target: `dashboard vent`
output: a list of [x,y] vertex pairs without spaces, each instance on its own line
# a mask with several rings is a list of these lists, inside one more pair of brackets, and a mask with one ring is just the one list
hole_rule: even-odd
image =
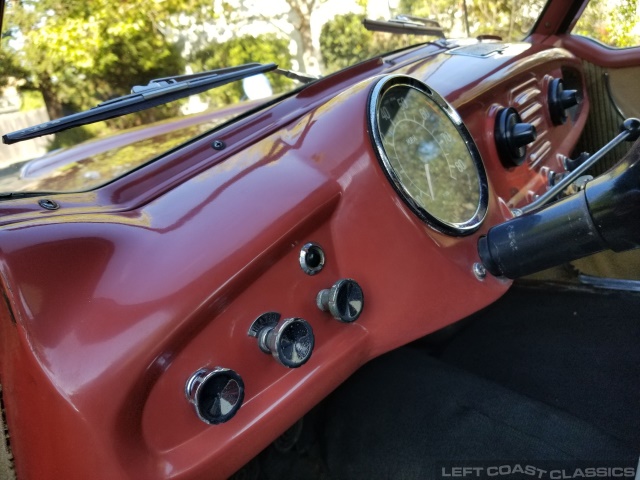
[[533,78],[518,86],[512,90],[513,97],[513,107],[519,112],[523,122],[529,123],[535,127],[537,133],[537,137],[529,146],[528,162],[532,167],[542,161],[551,151],[551,143],[547,137],[549,128],[544,112],[545,112],[544,101],[546,98],[546,92],[543,92],[537,79]]

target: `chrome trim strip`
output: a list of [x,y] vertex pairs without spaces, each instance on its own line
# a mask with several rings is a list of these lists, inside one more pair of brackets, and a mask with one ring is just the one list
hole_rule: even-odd
[[584,274],[580,274],[578,277],[580,283],[598,288],[614,290],[640,292],[640,280],[630,280],[610,278],[593,276]]

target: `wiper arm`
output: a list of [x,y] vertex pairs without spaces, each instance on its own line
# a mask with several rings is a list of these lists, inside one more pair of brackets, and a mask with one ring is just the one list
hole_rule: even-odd
[[384,32],[396,34],[403,34],[424,35],[435,36],[441,38],[445,38],[444,32],[438,23],[432,20],[421,19],[418,17],[412,17],[406,16],[399,16],[394,19],[387,21],[382,21],[367,19],[363,19],[363,25],[367,30]]
[[305,84],[318,80],[321,77],[318,77],[302,73],[284,69],[278,68],[275,72],[282,75],[287,78],[292,79]]
[[3,135],[2,139],[5,144],[10,144],[62,131],[71,128],[101,121],[150,108],[192,95],[248,77],[277,69],[277,65],[273,63],[266,64],[251,63],[240,66],[220,69],[194,74],[162,78],[150,81],[147,86],[133,86],[131,94],[104,102],[91,109]]

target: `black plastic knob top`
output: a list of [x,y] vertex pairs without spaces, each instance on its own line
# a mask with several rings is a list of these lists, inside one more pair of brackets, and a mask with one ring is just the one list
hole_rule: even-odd
[[513,107],[501,109],[496,119],[495,136],[496,145],[502,162],[506,167],[520,166],[524,161],[526,156],[526,146],[535,140],[537,135],[534,125],[523,122],[517,111]]
[[549,111],[552,122],[556,125],[561,125],[565,123],[567,119],[567,110],[579,103],[578,91],[573,89],[565,90],[564,88],[563,79],[557,78],[550,82],[549,86],[548,103]]
[[517,123],[513,125],[511,132],[511,143],[517,148],[525,146],[532,142],[536,139],[536,132],[535,128],[532,124],[526,123]]
[[577,90],[564,90],[561,95],[559,101],[561,106],[566,110],[578,104]]
[[626,119],[621,126],[620,131],[627,131],[629,135],[626,140],[629,141],[636,141],[640,136],[640,120],[636,118],[631,117]]
[[341,279],[334,284],[330,289],[321,290],[317,295],[316,302],[319,309],[330,312],[333,317],[342,322],[349,323],[354,322],[361,315],[364,305],[364,295],[362,289],[358,283],[351,279]]

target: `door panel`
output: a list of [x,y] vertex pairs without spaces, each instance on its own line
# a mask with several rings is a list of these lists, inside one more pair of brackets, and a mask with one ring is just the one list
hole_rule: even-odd
[[[587,93],[591,104],[590,113],[584,129],[574,152],[574,157],[583,152],[594,153],[607,143],[619,133],[619,128],[624,119],[614,103],[608,92],[608,69],[585,61],[583,65],[586,77]],[[592,168],[589,173],[595,176],[602,174],[626,154],[631,145],[625,142],[617,147]]]
[[640,66],[622,68],[610,68],[607,73],[609,80],[610,94],[618,110],[627,118],[633,117],[640,118],[640,95],[638,91],[638,87],[640,80]]

